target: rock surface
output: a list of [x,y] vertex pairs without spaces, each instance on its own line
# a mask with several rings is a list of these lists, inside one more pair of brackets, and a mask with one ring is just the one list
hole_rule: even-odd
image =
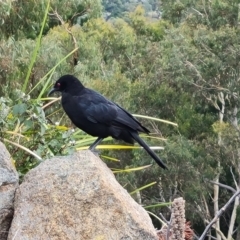
[[101,160],[89,151],[81,151],[71,156],[65,157],[55,157],[42,163],[26,175],[23,182],[16,192],[14,217],[9,234],[8,240],[44,240],[104,240],[154,240],[158,239],[150,218],[144,209],[134,201],[131,197],[121,186],[116,180],[113,174]]
[[18,179],[19,181],[18,175],[15,168],[12,163],[10,155],[3,143],[0,142],[0,239],[3,240],[7,239],[8,233],[13,216],[13,207],[14,197],[15,191],[18,185]]

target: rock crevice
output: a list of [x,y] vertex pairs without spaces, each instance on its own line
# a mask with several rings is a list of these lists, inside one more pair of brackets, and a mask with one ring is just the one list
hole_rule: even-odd
[[6,240],[8,235],[8,231],[13,217],[13,211],[14,197],[15,191],[18,186],[18,184],[19,178],[16,170],[11,160],[11,158],[9,153],[3,143],[0,142],[0,239],[2,240]]

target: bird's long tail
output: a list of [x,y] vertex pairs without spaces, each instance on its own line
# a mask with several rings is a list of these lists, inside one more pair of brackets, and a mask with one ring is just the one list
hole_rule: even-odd
[[136,141],[144,148],[151,157],[155,160],[158,165],[164,169],[167,169],[166,165],[162,162],[162,161],[149,147],[139,136],[138,133],[131,131],[130,133],[131,135],[135,140]]

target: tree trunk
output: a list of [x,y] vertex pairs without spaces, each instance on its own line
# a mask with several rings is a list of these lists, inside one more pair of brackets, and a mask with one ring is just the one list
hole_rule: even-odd
[[[219,186],[216,184],[214,184],[214,200],[213,198],[214,204],[214,215],[216,215],[219,210],[218,200],[219,194]],[[221,236],[218,232],[217,229],[220,230],[220,219],[218,218],[215,224],[216,232],[216,234],[217,240],[221,240]],[[217,174],[216,178],[213,180],[218,183],[219,181],[219,175],[221,174]],[[218,162],[218,167],[220,167],[220,162]]]
[[[219,110],[219,123],[222,124],[225,111],[225,102],[224,95],[221,91],[218,95],[218,98],[222,105],[220,109]],[[214,215],[216,215],[219,210],[218,197],[219,199],[219,186],[216,184],[214,184]],[[217,240],[221,240],[222,239],[221,236],[217,230],[220,230],[220,219],[218,218],[215,224],[216,232],[216,236]],[[218,144],[221,149],[223,142],[222,141],[221,130],[218,134]],[[220,172],[219,174],[218,172],[214,180],[214,181],[218,183],[219,181]],[[219,170],[221,166],[220,160],[219,158],[218,163],[217,169],[219,172]]]

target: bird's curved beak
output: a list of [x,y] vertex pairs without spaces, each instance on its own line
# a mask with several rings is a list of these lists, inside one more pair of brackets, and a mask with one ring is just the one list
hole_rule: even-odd
[[55,88],[52,88],[48,93],[47,97],[48,96],[49,96],[55,92],[59,90]]

